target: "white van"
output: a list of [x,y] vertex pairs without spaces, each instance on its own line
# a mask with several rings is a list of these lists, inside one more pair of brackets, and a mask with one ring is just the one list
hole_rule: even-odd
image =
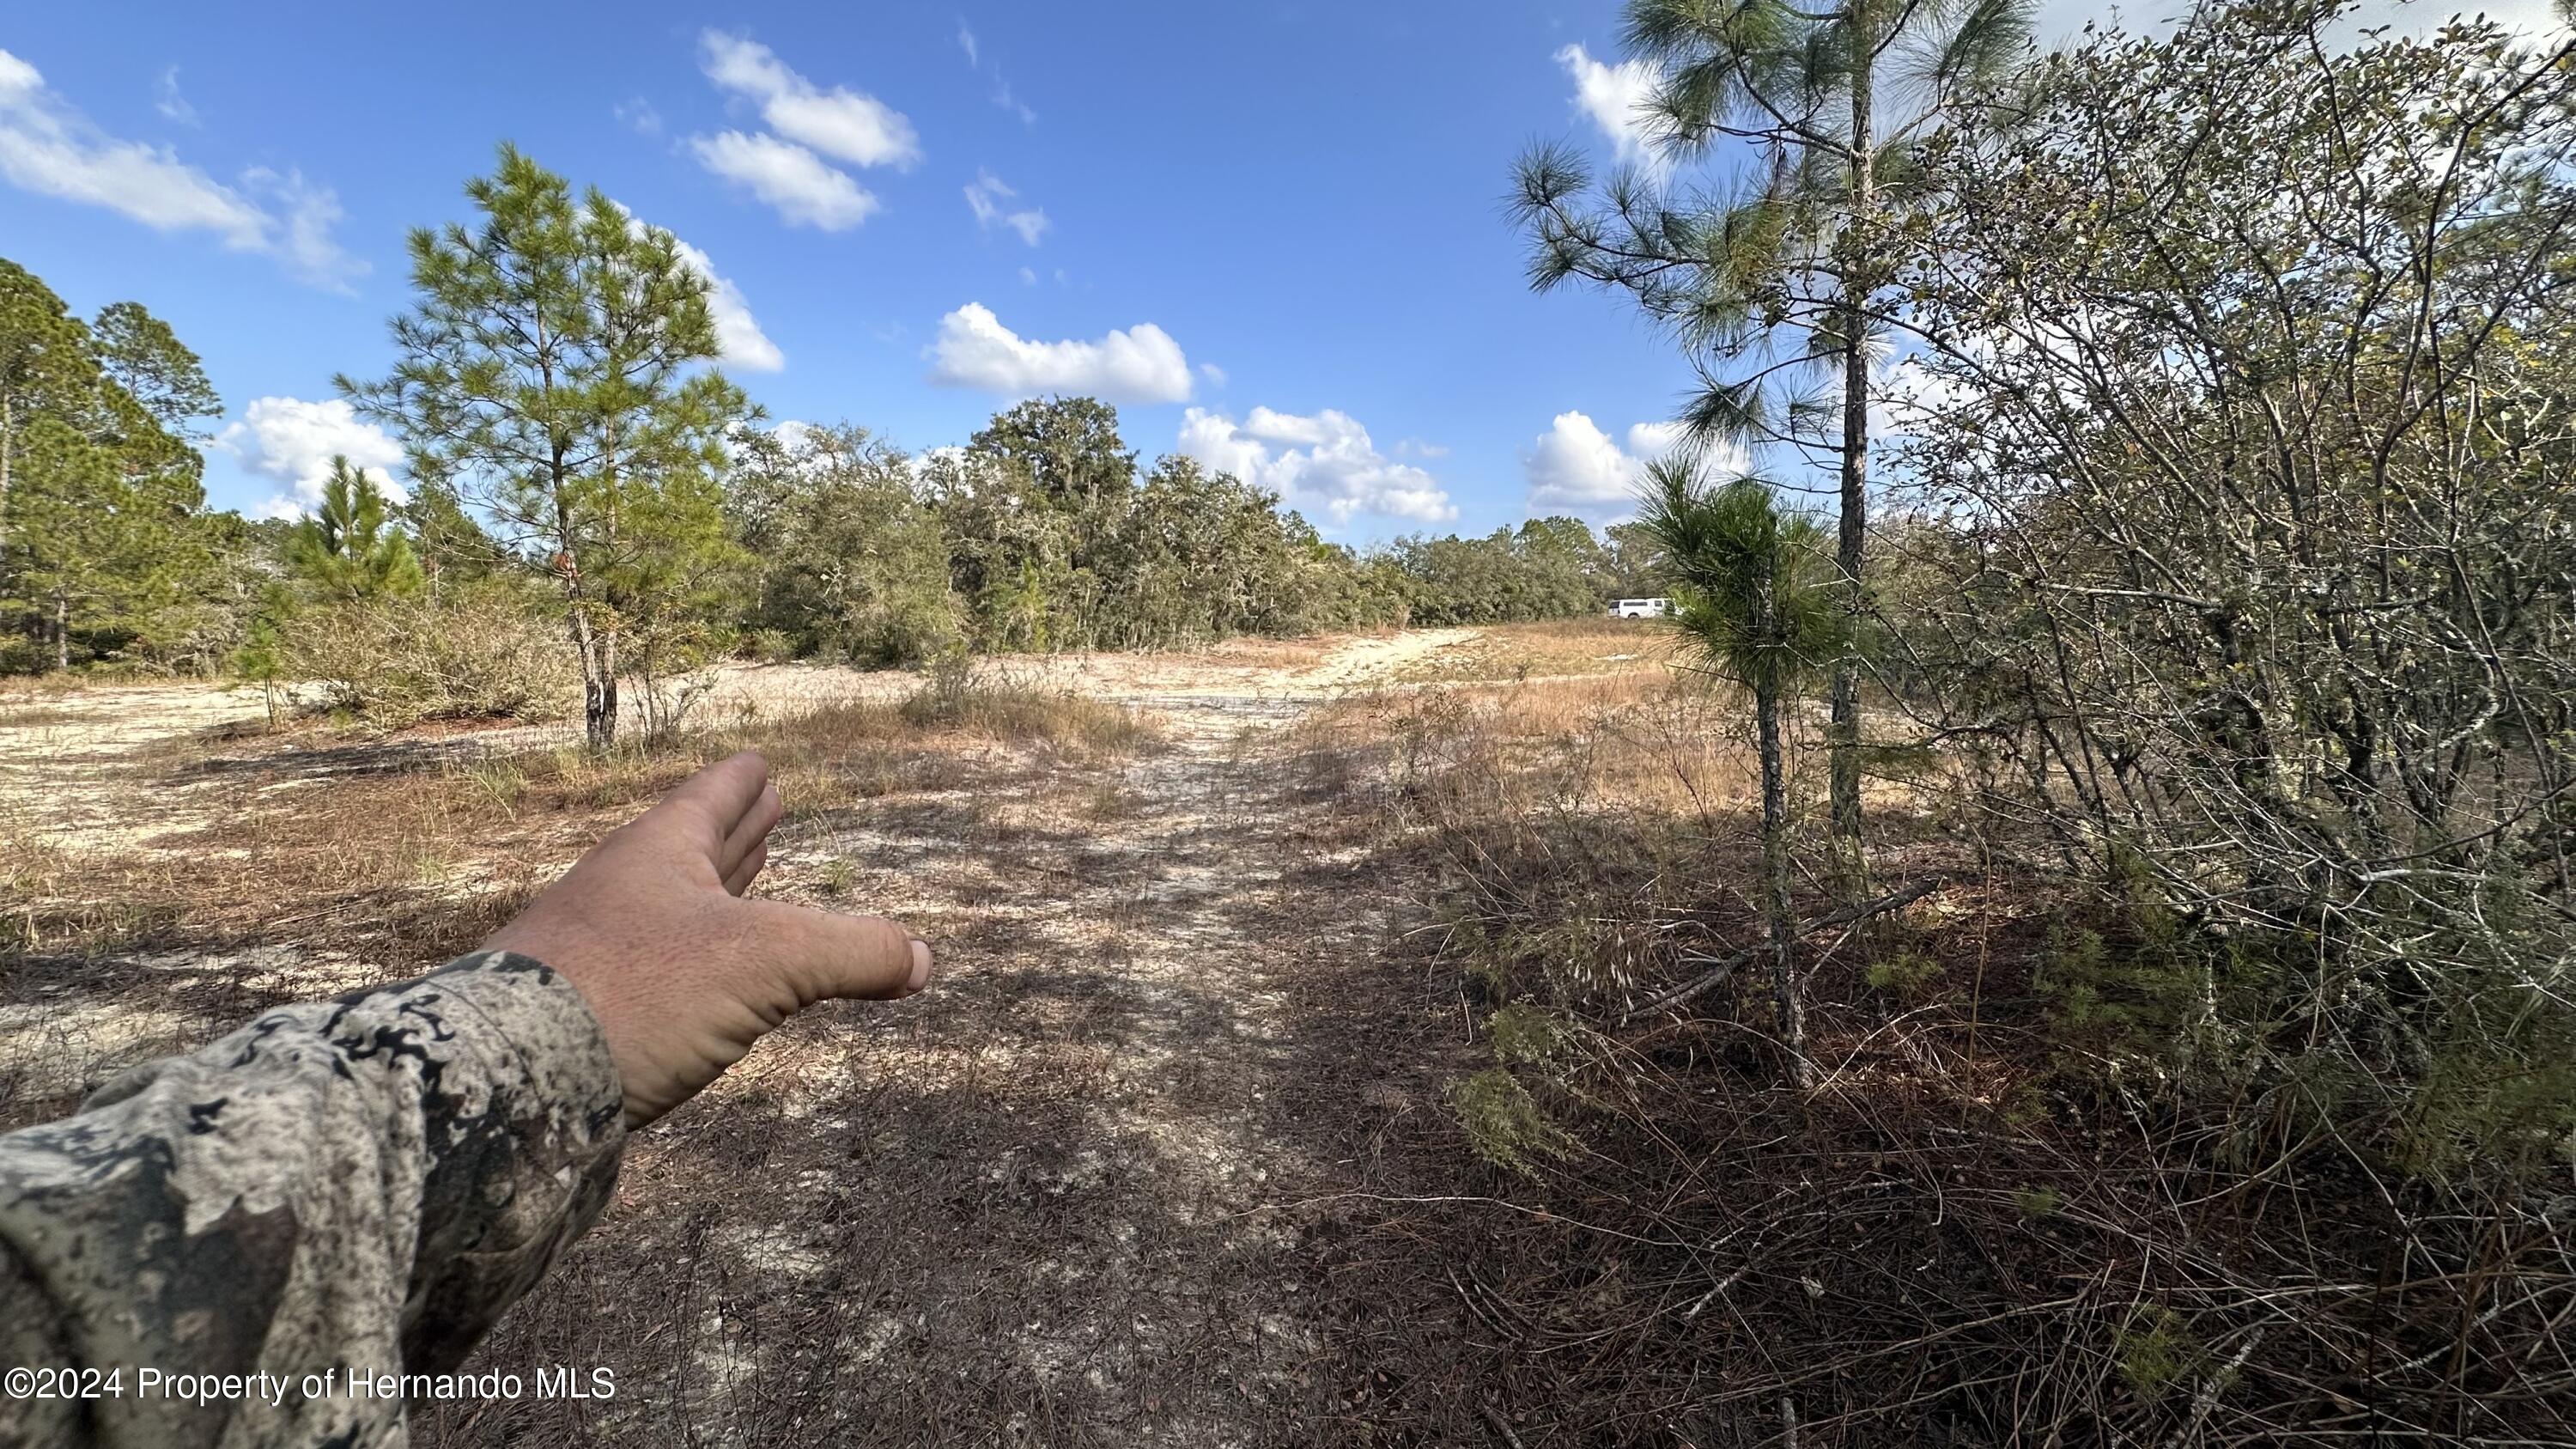
[[1673,613],[1673,602],[1670,598],[1655,597],[1651,598],[1625,598],[1617,600],[1610,610],[1611,617],[1623,619],[1665,617]]

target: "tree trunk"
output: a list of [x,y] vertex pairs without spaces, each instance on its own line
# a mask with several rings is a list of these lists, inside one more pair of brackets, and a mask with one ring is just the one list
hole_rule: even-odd
[[620,707],[618,634],[612,629],[601,634],[598,639],[600,660],[597,687],[586,700],[586,728],[595,747],[605,751],[613,745],[618,727]]
[[[1834,661],[1830,676],[1829,796],[1833,873],[1845,901],[1864,900],[1869,892],[1862,838],[1860,775],[1859,667],[1855,652],[1861,614],[1867,508],[1869,372],[1863,309],[1870,290],[1865,239],[1845,246],[1842,311],[1845,351],[1839,521],[1836,560],[1848,623],[1846,647]],[[1851,201],[1847,227],[1865,230],[1874,203],[1873,50],[1877,37],[1865,0],[1854,0],[1851,17],[1854,74],[1851,79]]]
[[617,721],[617,702],[613,660],[602,647],[604,641],[594,630],[577,584],[571,592],[570,631],[583,676],[585,735],[591,749],[604,751],[613,746]]
[[59,588],[54,595],[54,615],[52,623],[56,657],[55,666],[57,670],[67,670],[69,665],[68,646],[68,614],[67,593]]
[[1751,636],[1774,652],[1767,658],[1758,656],[1747,681],[1754,692],[1762,789],[1761,850],[1762,894],[1769,942],[1779,1038],[1792,1081],[1803,1088],[1810,1081],[1804,1044],[1803,1006],[1794,955],[1797,926],[1790,893],[1785,754],[1781,724],[1781,679],[1777,571],[1784,565],[1774,541],[1771,554],[1758,560],[1749,601]]
[[1804,1045],[1803,1005],[1793,956],[1796,928],[1790,893],[1784,762],[1778,690],[1772,683],[1757,682],[1755,696],[1762,789],[1761,872],[1779,1036],[1792,1080],[1802,1087],[1808,1084],[1809,1074]]

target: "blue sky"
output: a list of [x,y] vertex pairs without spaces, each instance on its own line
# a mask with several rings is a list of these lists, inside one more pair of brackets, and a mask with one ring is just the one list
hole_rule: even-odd
[[[85,314],[120,298],[143,301],[201,353],[230,410],[208,459],[214,505],[273,512],[310,493],[331,450],[384,466],[399,454],[332,400],[331,374],[374,375],[389,365],[385,321],[406,302],[405,229],[466,216],[460,188],[504,138],[679,236],[717,279],[734,374],[776,419],[860,422],[912,450],[959,442],[1013,397],[1060,389],[1108,394],[1145,456],[1184,450],[1279,490],[1333,536],[1359,543],[1425,527],[1481,531],[1550,510],[1613,517],[1688,378],[1677,358],[1616,299],[1578,290],[1533,296],[1499,202],[1512,157],[1530,140],[1566,137],[1613,158],[1641,77],[1615,65],[1616,3],[1309,3],[820,7],[636,3],[618,7],[263,5],[73,5],[12,7],[0,34],[0,244]],[[2057,0],[2042,27],[2061,34],[2094,8]]]
[[1511,158],[1531,138],[1607,138],[1579,109],[1564,47],[1609,56],[1616,6],[1486,3],[861,7],[628,5],[607,25],[548,6],[266,6],[254,25],[229,6],[20,7],[0,25],[0,180],[0,252],[31,268],[85,314],[114,299],[140,299],[200,351],[231,412],[207,469],[212,502],[253,512],[295,496],[333,444],[392,456],[335,415],[328,378],[386,367],[385,320],[406,302],[405,228],[465,216],[460,189],[504,137],[697,248],[747,309],[730,370],[776,418],[862,423],[913,449],[959,442],[1016,391],[1094,385],[1118,395],[1127,439],[1147,455],[1190,448],[1280,488],[1334,535],[1359,541],[1426,526],[1485,529],[1526,516],[1532,458],[1560,413],[1581,412],[1609,447],[1669,412],[1686,375],[1665,347],[1610,298],[1526,291],[1520,242],[1498,208]]

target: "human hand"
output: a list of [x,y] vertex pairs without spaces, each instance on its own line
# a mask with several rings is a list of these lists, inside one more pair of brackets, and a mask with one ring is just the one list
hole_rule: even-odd
[[885,917],[840,915],[780,902],[741,898],[767,859],[766,838],[784,807],[760,754],[745,751],[697,772],[636,819],[605,838],[481,948],[523,953],[551,967],[579,989],[601,1025],[622,1082],[628,1127],[649,1124],[695,1094],[794,1012],[826,998],[893,999],[924,989],[933,959],[928,945]]

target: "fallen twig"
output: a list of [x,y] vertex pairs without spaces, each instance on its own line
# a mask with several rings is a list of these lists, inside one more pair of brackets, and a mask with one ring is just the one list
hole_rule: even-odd
[[[1624,1025],[1646,1015],[1684,1004],[1722,983],[1735,968],[1769,947],[1765,945],[1746,948],[1722,958],[1699,958],[1712,961],[1709,969],[1686,983],[1658,995],[1620,1015],[1615,1024]],[[1842,907],[1796,927],[1798,938],[1818,930],[1854,923],[1911,904],[1938,889],[1946,878],[1933,875],[1872,901]]]

